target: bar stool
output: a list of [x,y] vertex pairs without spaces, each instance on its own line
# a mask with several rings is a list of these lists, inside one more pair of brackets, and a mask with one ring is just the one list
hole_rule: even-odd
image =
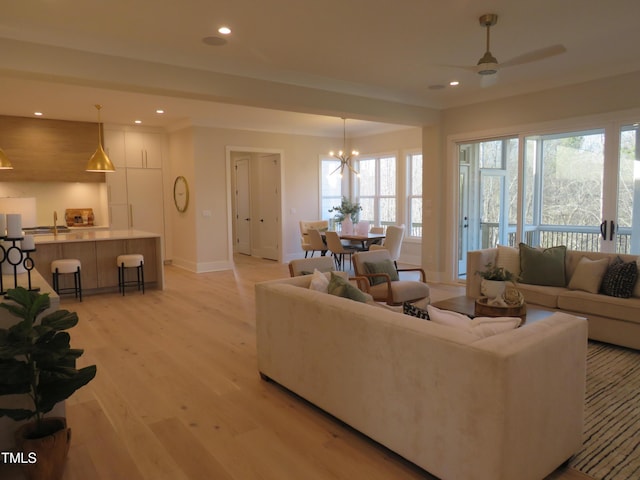
[[[53,288],[59,295],[65,293],[74,292],[75,298],[79,298],[82,303],[81,267],[81,263],[79,259],[58,259],[51,262],[51,269],[53,281]],[[74,287],[68,287],[60,288],[60,275],[64,274],[73,274],[74,280]]]
[[[118,274],[119,282],[119,290],[124,297],[125,293],[125,288],[128,286],[137,286],[137,290],[142,290],[143,295],[145,293],[144,286],[144,258],[142,254],[124,254],[117,257]],[[125,280],[125,273],[127,268],[136,268],[137,279],[129,281]]]

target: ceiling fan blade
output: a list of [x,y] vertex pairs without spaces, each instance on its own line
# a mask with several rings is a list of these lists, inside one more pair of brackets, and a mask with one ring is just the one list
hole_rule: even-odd
[[516,57],[500,64],[501,68],[520,65],[545,59],[565,53],[568,50],[562,45],[558,44],[532,51]]

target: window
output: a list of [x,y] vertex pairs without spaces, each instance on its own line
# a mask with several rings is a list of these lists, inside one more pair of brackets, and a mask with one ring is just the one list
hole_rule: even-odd
[[340,167],[340,160],[326,158],[321,160],[320,177],[321,213],[320,218],[325,220],[334,218],[335,213],[329,213],[329,209],[336,205],[340,205],[343,194],[343,178],[335,170]]
[[381,156],[360,159],[358,163],[359,176],[358,189],[358,198],[362,208],[360,218],[370,222],[375,225],[395,225],[397,220],[397,201],[396,197],[397,185],[396,162],[395,156]]
[[408,182],[407,186],[408,198],[408,209],[409,227],[408,235],[412,237],[422,237],[422,209],[423,205],[422,200],[422,154],[410,154],[407,156],[408,164]]

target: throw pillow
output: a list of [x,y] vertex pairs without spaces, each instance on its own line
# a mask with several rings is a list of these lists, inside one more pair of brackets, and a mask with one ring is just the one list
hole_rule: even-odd
[[[368,274],[385,273],[389,275],[391,281],[399,281],[399,276],[394,264],[390,259],[387,259],[382,261],[373,263],[374,262],[365,262],[364,265],[366,270]],[[387,283],[385,277],[381,276],[374,277],[369,277],[370,284],[375,285],[383,283]]]
[[429,315],[427,310],[418,307],[408,302],[403,302],[403,312],[404,314],[427,320],[430,320]]
[[498,251],[496,261],[496,266],[500,268],[500,267],[510,272],[518,278],[520,274],[520,257],[519,250],[514,247],[498,245],[497,247]]
[[565,266],[566,246],[558,246],[540,250],[529,246],[520,242],[520,282],[528,284],[550,286],[557,286],[562,287],[566,286],[565,271]]
[[637,262],[633,261],[626,263],[618,256],[609,267],[604,275],[601,286],[601,292],[605,295],[622,298],[628,298],[632,295],[638,276]]
[[442,310],[432,306],[433,305],[428,305],[427,310],[430,320],[437,323],[463,329],[468,329],[470,320],[468,316],[455,312],[447,310]]
[[429,318],[433,323],[437,323],[466,331],[474,335],[479,338],[484,338],[517,328],[522,322],[521,318],[515,317],[478,317],[471,319],[467,316],[456,312],[438,309],[430,305],[427,306]]
[[331,278],[328,285],[328,293],[334,295],[365,303],[369,300],[369,297],[363,292],[353,285],[346,279],[332,272],[331,273]]
[[591,293],[598,293],[604,276],[609,266],[608,262],[609,262],[608,258],[604,258],[597,260],[591,260],[584,255],[580,260],[568,284],[568,288],[572,290],[582,290]]
[[328,293],[329,280],[325,274],[316,269],[315,269],[312,275],[311,281],[309,287],[309,289],[315,290],[324,293]]
[[471,332],[482,338],[484,338],[502,333],[503,332],[515,329],[521,325],[522,319],[518,317],[476,317],[470,321],[470,326]]

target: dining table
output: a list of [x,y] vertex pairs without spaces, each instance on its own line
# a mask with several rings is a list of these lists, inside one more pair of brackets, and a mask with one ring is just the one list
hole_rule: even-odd
[[381,243],[385,237],[385,233],[372,233],[370,232],[366,234],[348,234],[340,233],[340,239],[355,242],[359,241],[362,245],[362,250],[369,250],[370,245],[374,244]]

